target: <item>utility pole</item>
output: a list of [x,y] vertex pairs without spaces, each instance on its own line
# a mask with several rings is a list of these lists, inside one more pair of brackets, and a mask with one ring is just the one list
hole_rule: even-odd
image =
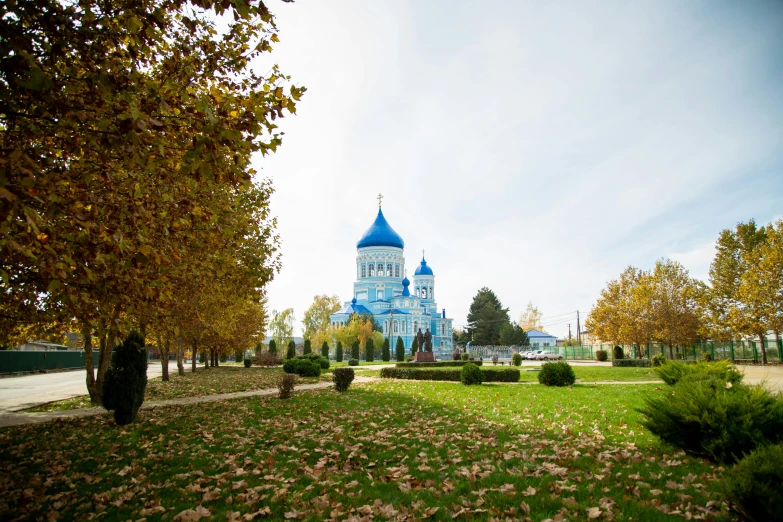
[[581,338],[581,330],[580,319],[579,310],[577,310],[577,326],[576,324],[577,332],[577,341],[580,346],[582,345]]
[[568,339],[570,343],[572,337],[571,334],[571,326],[569,322],[568,327]]

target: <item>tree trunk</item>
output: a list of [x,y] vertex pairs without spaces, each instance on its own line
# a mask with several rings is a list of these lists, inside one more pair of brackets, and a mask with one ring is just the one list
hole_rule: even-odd
[[766,365],[767,363],[767,355],[764,340],[765,342],[765,334],[761,333],[759,333],[759,338],[762,357],[762,365]]
[[82,322],[82,334],[84,341],[84,345],[86,372],[86,383],[90,399],[92,405],[101,405],[101,399],[97,389],[95,375],[92,344],[92,334],[91,327],[88,322]]
[[178,371],[178,376],[184,376],[184,350],[181,342],[177,342],[176,354]]
[[197,352],[198,344],[196,340],[193,340],[192,345],[192,362],[191,360],[192,373],[195,373],[197,368]]
[[671,342],[669,345],[670,357],[671,361],[672,360],[674,359],[673,348]]
[[213,361],[212,366],[215,367],[219,367],[219,357],[217,348],[212,350],[213,357]]
[[162,373],[162,381],[169,381],[168,362],[168,347],[161,340],[160,334],[157,338],[160,357]]

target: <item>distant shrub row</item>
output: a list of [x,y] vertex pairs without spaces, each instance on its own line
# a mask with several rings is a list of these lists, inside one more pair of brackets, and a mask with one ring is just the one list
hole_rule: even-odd
[[396,368],[415,368],[438,367],[461,367],[471,362],[478,366],[482,366],[482,361],[453,361],[421,362],[402,362],[396,363]]
[[[381,378],[389,378],[415,380],[448,381],[457,382],[461,382],[461,370],[457,369],[427,369],[406,368],[385,368],[381,369]],[[519,382],[520,376],[520,370],[516,369],[504,369],[482,368],[484,376],[483,382]]]
[[612,366],[619,367],[651,367],[651,361],[648,359],[616,359],[612,361]]

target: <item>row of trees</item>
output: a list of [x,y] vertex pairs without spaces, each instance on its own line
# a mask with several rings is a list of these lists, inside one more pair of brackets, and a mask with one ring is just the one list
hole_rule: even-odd
[[468,327],[466,331],[456,330],[452,333],[455,344],[463,344],[469,341],[477,345],[498,345],[509,346],[513,345],[524,346],[529,344],[525,331],[519,323],[514,323],[510,320],[508,308],[504,308],[495,293],[487,287],[483,287],[478,291],[471,304],[467,318],[468,322]]
[[[8,3],[0,20],[0,39],[6,48],[0,76],[0,344],[14,344],[37,333],[77,329],[83,337],[87,364],[87,383],[91,398],[98,403],[112,348],[132,324],[158,344],[163,356],[176,349],[180,363],[184,349],[209,348],[212,357],[253,340],[264,329],[263,288],[280,266],[275,221],[269,214],[270,182],[253,180],[252,155],[272,153],[282,142],[275,121],[294,109],[305,88],[295,86],[274,67],[261,76],[249,64],[271,51],[278,38],[274,20],[263,2],[201,1],[118,0],[113,2],[44,0]],[[98,368],[93,368],[91,352],[96,344],[100,352]]]
[[617,280],[609,281],[585,322],[593,336],[603,341],[632,344],[643,346],[651,341],[668,345],[671,357],[675,348],[706,339],[725,340],[752,338],[759,341],[763,363],[768,362],[764,342],[768,331],[774,331],[777,339],[783,327],[783,220],[760,227],[752,220],[721,232],[716,243],[716,255],[711,264],[708,283],[693,279],[682,265],[669,259],[658,260],[653,270],[645,271],[628,266]]

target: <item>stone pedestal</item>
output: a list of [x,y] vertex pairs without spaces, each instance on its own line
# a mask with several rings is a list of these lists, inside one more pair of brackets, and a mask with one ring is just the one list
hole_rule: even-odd
[[435,362],[434,352],[424,351],[419,351],[415,353],[414,362]]

